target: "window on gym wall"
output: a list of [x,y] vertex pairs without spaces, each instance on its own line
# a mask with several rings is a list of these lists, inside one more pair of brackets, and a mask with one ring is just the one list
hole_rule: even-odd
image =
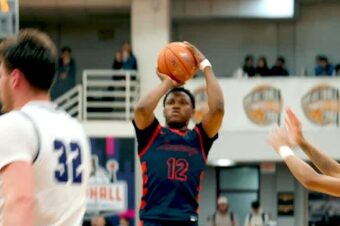
[[218,185],[217,192],[218,196],[222,195],[227,197],[229,201],[230,210],[237,216],[240,222],[240,225],[243,225],[244,220],[246,216],[250,211],[251,202],[256,201],[259,197],[259,189],[260,179],[259,168],[256,166],[237,166],[239,167],[225,168],[219,168],[217,171]]

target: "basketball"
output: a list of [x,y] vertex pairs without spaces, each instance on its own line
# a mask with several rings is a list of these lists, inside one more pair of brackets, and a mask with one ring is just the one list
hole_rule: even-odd
[[182,83],[190,79],[197,73],[198,67],[196,60],[191,50],[185,43],[179,42],[172,42],[165,46],[161,51],[158,57],[158,68],[159,72],[168,75],[172,79],[177,82]]

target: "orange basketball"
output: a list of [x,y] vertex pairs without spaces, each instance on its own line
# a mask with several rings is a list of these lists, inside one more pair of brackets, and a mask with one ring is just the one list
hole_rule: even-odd
[[181,42],[172,42],[165,46],[161,51],[158,57],[158,70],[162,73],[168,75],[169,77],[177,82],[182,83],[190,79],[197,73],[198,67],[196,60],[190,48],[185,44]]

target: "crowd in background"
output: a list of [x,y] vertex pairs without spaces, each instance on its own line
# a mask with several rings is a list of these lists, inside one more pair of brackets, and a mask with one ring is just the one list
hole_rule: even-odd
[[[51,96],[54,101],[56,99],[66,92],[74,87],[77,83],[77,77],[76,62],[72,55],[72,49],[68,46],[64,46],[66,47],[62,47],[59,60],[57,66],[57,73],[55,81],[51,91]],[[112,63],[112,70],[138,70],[137,64],[137,60],[132,51],[131,45],[128,41],[124,41],[121,46],[119,50],[115,53],[115,57]]]
[[[255,59],[253,55],[247,55],[244,60],[244,62],[242,66],[236,69],[232,76],[235,78],[244,78],[259,77],[282,76],[289,76],[289,72],[286,66],[286,62],[284,57],[282,56],[277,57],[275,64],[271,67],[268,66],[267,59],[265,56],[260,56],[257,61],[255,65]],[[336,76],[340,75],[340,63],[335,66],[329,62],[327,56],[323,55],[316,55],[316,65],[314,69],[314,73],[311,73],[317,76]]]
[[289,76],[289,72],[286,68],[285,61],[284,57],[281,56],[277,58],[275,65],[274,65],[270,68],[269,68],[266,57],[264,56],[260,56],[257,61],[256,66],[255,63],[254,56],[250,55],[247,55],[244,60],[244,64],[234,72],[233,77],[238,78],[254,77],[259,76],[263,77],[274,76]]

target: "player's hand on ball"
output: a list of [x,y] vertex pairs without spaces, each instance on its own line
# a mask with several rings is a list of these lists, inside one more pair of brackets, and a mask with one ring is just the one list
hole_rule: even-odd
[[268,139],[269,144],[278,152],[281,146],[291,146],[290,143],[288,133],[289,132],[285,129],[287,128],[280,128],[278,127],[274,129],[270,132]]
[[171,88],[178,87],[184,85],[184,83],[179,83],[173,80],[167,75],[163,73],[159,72],[158,68],[157,70],[156,68],[156,72],[161,81],[166,82],[170,87]]
[[206,58],[202,52],[196,47],[190,43],[186,41],[183,42],[190,48],[193,53],[198,64],[200,64],[203,60],[207,59]]
[[289,139],[291,146],[297,146],[301,144],[303,142],[304,138],[302,131],[302,127],[300,121],[291,109],[287,109],[286,111],[285,126],[288,132]]

